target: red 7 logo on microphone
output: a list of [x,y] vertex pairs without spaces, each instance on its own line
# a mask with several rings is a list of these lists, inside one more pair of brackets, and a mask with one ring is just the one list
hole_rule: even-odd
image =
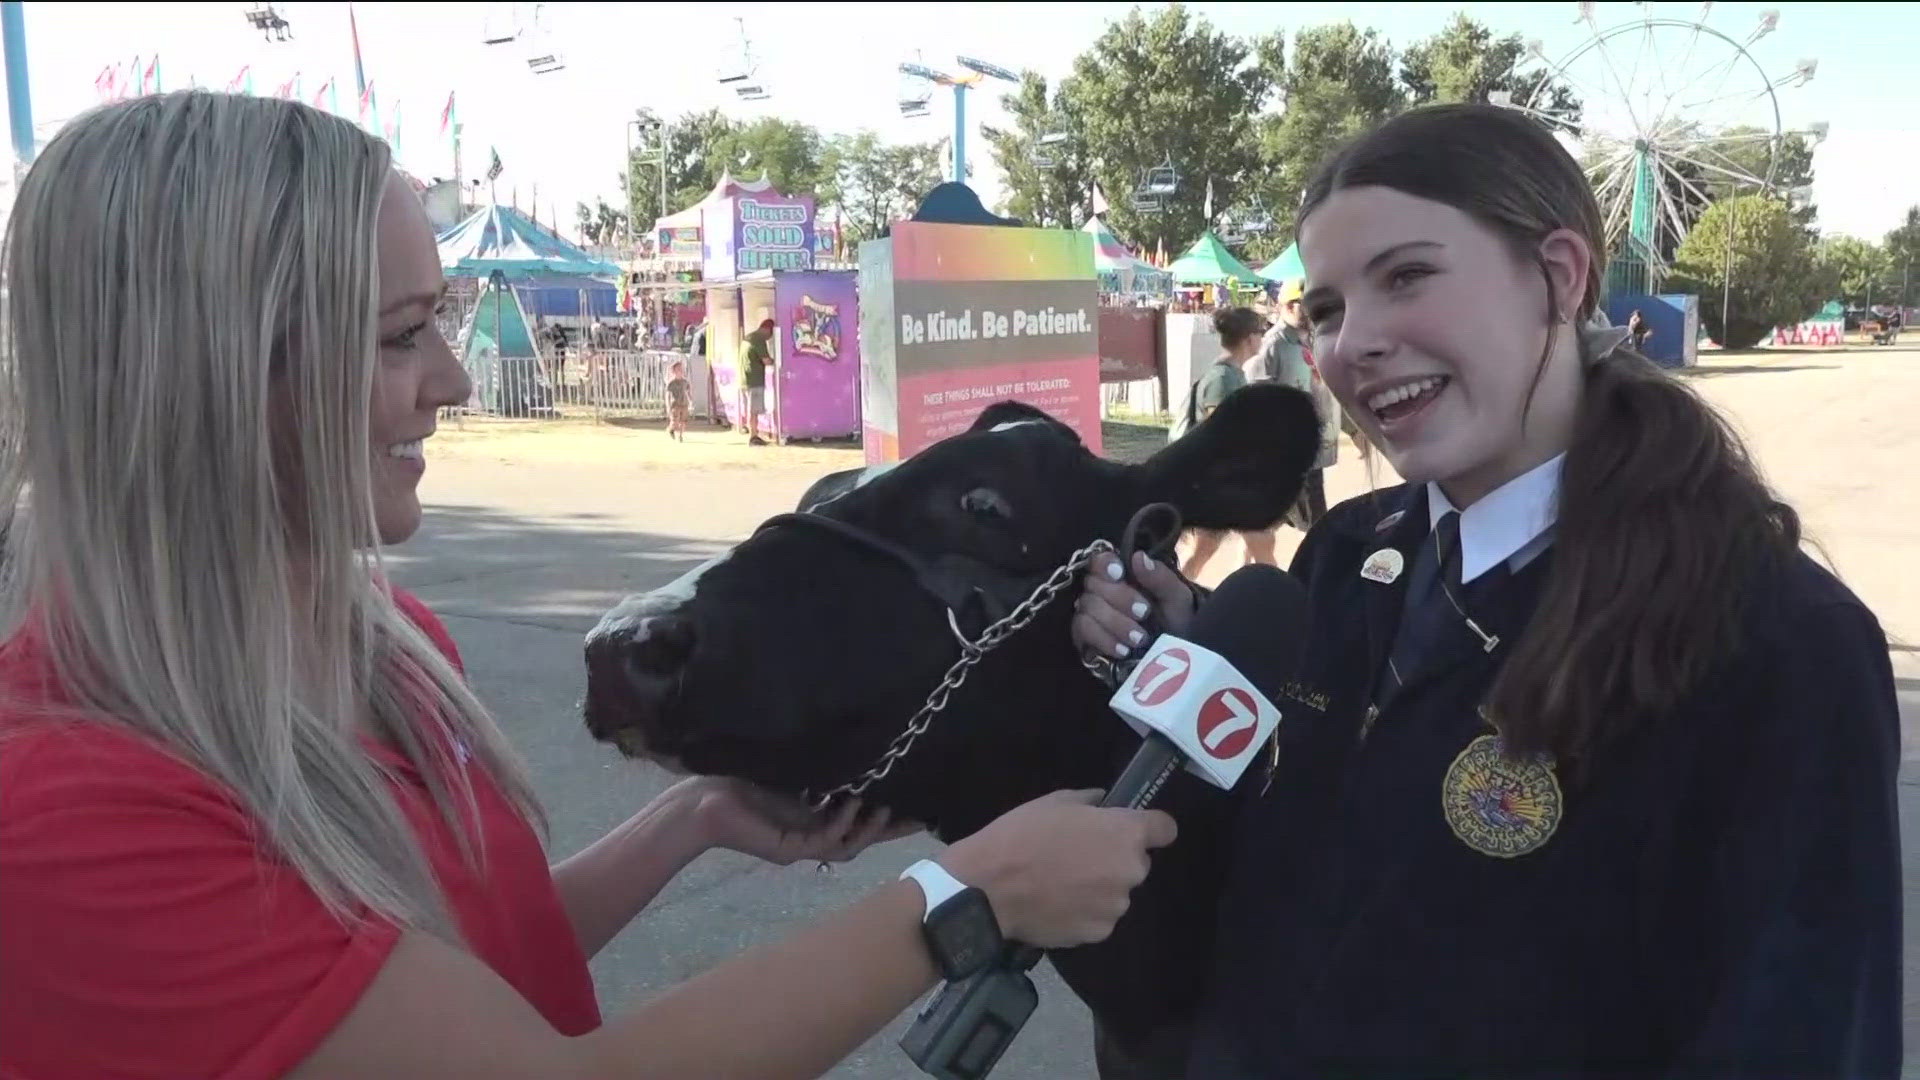
[[1192,658],[1184,649],[1174,647],[1148,659],[1135,673],[1133,695],[1135,702],[1143,707],[1157,706],[1171,699],[1184,685],[1192,666]]

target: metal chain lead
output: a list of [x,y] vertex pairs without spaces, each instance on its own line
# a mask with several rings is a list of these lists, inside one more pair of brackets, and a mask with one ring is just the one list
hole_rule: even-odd
[[932,721],[947,705],[952,692],[963,684],[972,668],[986,655],[1034,619],[1101,553],[1115,551],[1114,545],[1103,539],[1097,539],[1077,551],[1006,616],[987,627],[976,641],[963,644],[961,655],[873,767],[854,780],[828,791],[815,802],[816,807],[823,806],[839,795],[860,795],[869,786],[887,775],[895,763],[909,751],[917,739],[929,728]]

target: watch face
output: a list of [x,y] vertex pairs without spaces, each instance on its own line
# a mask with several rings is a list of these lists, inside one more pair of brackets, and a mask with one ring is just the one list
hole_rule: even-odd
[[994,915],[984,893],[976,888],[969,888],[940,904],[926,919],[926,928],[934,956],[949,980],[964,978],[984,968],[1000,951],[1002,940]]

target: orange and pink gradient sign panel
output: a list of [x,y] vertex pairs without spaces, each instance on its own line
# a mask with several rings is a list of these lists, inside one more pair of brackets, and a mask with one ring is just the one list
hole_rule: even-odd
[[866,458],[874,463],[901,459],[938,440],[965,431],[985,406],[1010,398],[1038,406],[1073,427],[1093,452],[1101,452],[1097,291],[1090,236],[1077,231],[987,227],[905,222],[896,225],[890,238],[862,245],[862,329],[868,369],[862,390]]

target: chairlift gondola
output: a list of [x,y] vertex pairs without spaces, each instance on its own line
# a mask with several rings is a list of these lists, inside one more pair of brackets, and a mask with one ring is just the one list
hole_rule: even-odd
[[745,29],[743,17],[736,16],[740,42],[740,55],[738,63],[732,68],[723,70],[717,78],[722,85],[731,85],[741,100],[762,100],[770,96],[765,86],[757,77],[757,65],[754,59],[749,38]]
[[527,29],[525,36],[528,46],[527,64],[534,74],[545,74],[560,70],[567,67],[564,58],[553,44],[545,16],[545,4],[534,4],[531,24]]
[[1232,228],[1244,238],[1265,235],[1273,229],[1273,220],[1262,199],[1256,193],[1247,206],[1235,213],[1228,215],[1228,222]]
[[1030,163],[1040,169],[1051,169],[1060,163],[1063,149],[1070,137],[1066,132],[1057,130],[1044,133],[1037,138],[1028,155]]
[[915,118],[928,115],[934,90],[932,81],[922,74],[918,65],[903,63],[899,67],[901,78],[898,93],[898,103],[902,117]]
[[1137,193],[1161,196],[1171,195],[1177,192],[1179,178],[1169,155],[1161,165],[1146,170],[1141,184]]
[[488,46],[509,44],[519,39],[520,31],[517,4],[505,3],[493,3],[488,5],[488,11],[483,23],[483,43]]

